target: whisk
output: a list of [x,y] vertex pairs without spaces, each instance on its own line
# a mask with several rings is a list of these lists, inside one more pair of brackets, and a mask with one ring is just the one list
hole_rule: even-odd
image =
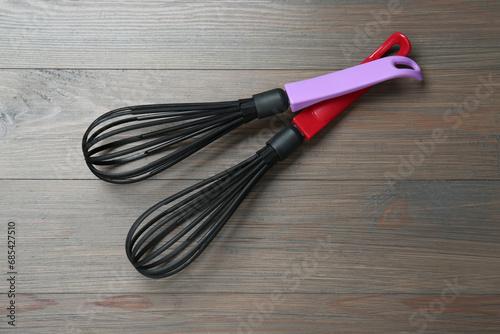
[[[279,132],[267,142],[266,146],[248,159],[218,174],[196,184],[158,203],[142,214],[131,227],[126,239],[126,251],[129,260],[140,273],[151,278],[164,278],[175,274],[187,267],[200,255],[221,230],[254,186],[274,164],[286,158],[306,140],[308,140],[351,103],[365,92],[354,93],[310,107],[294,118],[293,123]],[[388,62],[408,65],[414,69],[397,69],[402,75],[422,80],[421,72],[417,64],[407,58],[397,57]],[[379,58],[386,52],[397,37],[407,39],[401,34],[391,38],[369,58]],[[410,46],[408,41],[399,53],[409,53]],[[295,87],[285,86],[289,96]]]
[[[257,94],[250,98],[235,101],[185,104],[162,104],[125,107],[110,111],[95,120],[84,134],[82,144],[83,153],[88,167],[98,178],[113,183],[132,183],[151,177],[176,164],[241,125],[257,118],[261,119],[286,111],[290,105],[292,111],[296,111],[319,102],[354,92],[356,98],[363,94],[361,90],[383,81],[407,75],[412,75],[415,71],[395,69],[396,62],[408,61],[401,57],[397,59],[381,59],[323,76],[285,85],[286,91],[279,88]],[[391,42],[407,41],[406,37],[399,36],[391,37]],[[353,98],[348,96],[344,101],[349,101]],[[375,60],[374,56],[366,60]]]

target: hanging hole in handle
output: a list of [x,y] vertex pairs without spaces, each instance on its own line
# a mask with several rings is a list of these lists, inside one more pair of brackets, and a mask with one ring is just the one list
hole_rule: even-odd
[[394,44],[384,53],[383,57],[393,56],[396,55],[400,52],[401,48],[402,47],[398,44]]
[[392,64],[398,73],[399,70],[398,75],[401,75],[413,78],[422,81],[423,77],[419,66],[416,62],[409,58],[404,57],[394,56],[392,59]]
[[406,64],[395,64],[395,67],[399,69],[407,69],[414,70],[416,69],[411,66]]
[[391,35],[383,44],[361,63],[364,63],[385,57],[394,55],[395,51],[397,56],[407,56],[411,50],[411,44],[408,38],[402,33],[396,32]]

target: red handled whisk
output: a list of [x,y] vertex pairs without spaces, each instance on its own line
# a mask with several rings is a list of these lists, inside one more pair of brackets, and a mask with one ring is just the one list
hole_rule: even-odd
[[[156,204],[139,217],[130,229],[126,239],[126,250],[129,260],[140,273],[150,278],[162,278],[170,276],[184,269],[197,258],[216,236],[261,177],[277,162],[283,160],[302,144],[303,140],[308,140],[367,90],[359,91],[317,104],[305,110],[293,119],[293,124],[285,128],[268,141],[266,145],[253,156],[231,168],[196,184]],[[356,76],[375,77],[381,74],[392,77],[407,76],[422,80],[420,69],[416,63],[404,57],[388,57],[378,60],[395,44],[400,44],[401,48],[399,53],[406,55],[410,50],[409,40],[403,34],[395,34],[366,60],[367,64],[379,64],[374,66],[358,67],[358,71],[350,71],[348,76],[337,76],[341,84],[352,85],[361,79]],[[291,105],[292,110],[299,110],[311,101],[317,102],[317,96],[324,96],[324,91],[340,83],[327,76],[285,85]],[[409,66],[414,69],[397,69],[395,64],[401,64]]]

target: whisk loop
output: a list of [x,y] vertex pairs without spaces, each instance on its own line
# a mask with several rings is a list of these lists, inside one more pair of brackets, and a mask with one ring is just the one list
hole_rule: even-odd
[[181,161],[237,127],[254,119],[267,117],[287,110],[289,104],[287,94],[281,89],[276,89],[255,95],[251,98],[235,101],[208,103],[170,104],[135,106],[122,108],[111,111],[98,118],[90,125],[83,138],[82,147],[87,165],[94,174],[103,180],[114,183],[132,183],[151,177]]
[[129,231],[126,241],[126,249],[128,258],[140,273],[150,278],[162,278],[170,276],[182,270],[197,258],[215,237],[239,206],[248,193],[265,173],[277,162],[284,159],[303,142],[303,135],[293,126],[289,126],[280,132],[268,142],[266,146],[250,158],[229,169],[188,188],[156,204],[139,217]]

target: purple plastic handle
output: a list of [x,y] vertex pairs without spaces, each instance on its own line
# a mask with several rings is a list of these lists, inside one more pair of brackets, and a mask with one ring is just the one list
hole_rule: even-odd
[[[290,101],[291,110],[294,112],[302,109],[322,101],[357,91],[394,78],[408,77],[423,81],[421,70],[417,63],[409,58],[401,56],[392,56],[383,58],[349,68],[333,73],[314,78],[292,83],[285,84],[285,88]],[[406,65],[412,68],[399,68],[395,65]]]

